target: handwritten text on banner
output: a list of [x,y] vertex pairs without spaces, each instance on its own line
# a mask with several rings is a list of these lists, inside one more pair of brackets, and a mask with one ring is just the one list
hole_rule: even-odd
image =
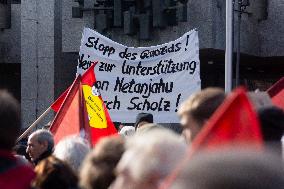
[[88,69],[92,62],[97,61],[99,62],[95,70],[97,81],[96,86],[100,91],[113,121],[124,122],[134,122],[136,115],[140,112],[149,112],[153,114],[155,122],[164,123],[174,123],[179,121],[176,112],[181,102],[194,92],[200,90],[200,67],[199,54],[198,33],[195,29],[186,33],[181,37],[174,41],[157,46],[133,48],[121,45],[90,29],[85,28],[83,34],[78,61],[77,73],[81,74]]

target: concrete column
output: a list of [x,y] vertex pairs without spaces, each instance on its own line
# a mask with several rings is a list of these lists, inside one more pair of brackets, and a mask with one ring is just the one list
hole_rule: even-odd
[[[21,72],[21,97],[22,119],[22,127],[27,127],[38,117],[44,112],[44,110],[50,106],[54,99],[54,8],[55,0],[22,0],[21,5]],[[39,126],[46,123],[50,120],[52,115],[50,115]]]

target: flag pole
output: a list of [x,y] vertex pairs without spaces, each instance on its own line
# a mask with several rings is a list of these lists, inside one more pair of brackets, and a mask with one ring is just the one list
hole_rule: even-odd
[[226,43],[225,62],[225,91],[227,92],[231,92],[232,88],[232,69],[233,51],[233,9],[233,0],[227,0],[226,3]]
[[40,114],[42,115],[38,117],[37,120],[32,123],[33,124],[29,126],[27,130],[26,128],[26,131],[23,133],[21,135],[16,141],[16,143],[18,142],[28,134],[41,120],[51,111],[51,107],[50,107],[46,110],[44,110],[46,111],[42,113],[44,114]]

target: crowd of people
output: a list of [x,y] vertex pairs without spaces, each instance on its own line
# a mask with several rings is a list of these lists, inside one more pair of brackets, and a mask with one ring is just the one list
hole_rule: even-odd
[[52,133],[47,129],[38,129],[29,135],[26,143],[21,141],[16,144],[16,140],[20,133],[21,127],[20,108],[18,103],[12,95],[6,91],[0,89],[0,189],[218,189],[222,188],[235,189],[284,189],[284,169],[281,140],[284,130],[284,110],[273,106],[265,106],[255,110],[259,118],[264,144],[264,149],[245,148],[236,144],[227,147],[201,151],[192,155],[192,144],[210,118],[228,96],[221,88],[207,88],[192,95],[179,107],[178,114],[180,122],[181,133],[155,123],[155,119],[151,113],[139,113],[136,118],[136,123],[132,126],[119,125],[119,135],[102,138],[96,145],[91,147],[87,140],[78,136],[68,136],[55,145]]

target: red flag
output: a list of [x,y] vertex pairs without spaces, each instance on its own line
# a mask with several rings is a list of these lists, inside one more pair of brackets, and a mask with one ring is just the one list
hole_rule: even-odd
[[188,163],[188,159],[197,152],[205,150],[217,150],[228,147],[254,147],[254,149],[262,149],[263,141],[260,127],[257,115],[254,111],[252,106],[249,101],[246,95],[246,91],[242,88],[238,88],[229,96],[226,99],[223,103],[206,123],[203,128],[193,141],[191,146],[189,150],[189,155],[183,158],[180,163],[176,168],[165,180],[163,184],[158,189],[168,189],[172,184],[178,175],[186,165]]
[[272,99],[273,104],[278,107],[284,110],[284,77],[282,77],[282,78],[267,90],[267,92]]
[[88,136],[89,130],[88,131],[89,126],[88,124],[87,113],[85,110],[85,102],[83,97],[82,90],[81,81],[80,83],[81,76],[78,76],[73,83],[70,88],[61,106],[61,107],[51,125],[50,131],[53,133],[55,142],[56,144],[63,138],[67,136],[73,135],[88,134],[85,136]]
[[82,79],[83,91],[86,103],[87,110],[90,122],[89,121],[90,129],[91,141],[94,146],[98,141],[100,139],[103,137],[115,134],[117,134],[117,131],[111,119],[107,109],[104,104],[104,102],[100,94],[98,89],[94,86],[96,79],[94,70],[95,64],[94,64],[83,74]]
[[95,84],[96,80],[94,67],[96,66],[98,62],[94,62],[82,76],[81,80],[82,82],[82,84],[89,85],[89,86],[93,86]]
[[[50,130],[55,135],[55,141],[56,143],[62,138],[66,136],[75,134],[79,134],[83,127],[87,132],[87,134],[90,138],[90,142],[93,146],[97,143],[100,138],[118,133],[111,119],[107,109],[104,104],[102,97],[94,87],[96,80],[94,70],[94,68],[97,62],[96,61],[81,77],[77,77],[72,86],[67,89],[50,107],[56,112],[58,112],[53,122]],[[87,119],[84,118],[89,118],[89,122]],[[76,116],[71,116],[74,114]]]
[[[52,109],[56,112],[58,112],[68,92],[70,88],[69,86],[68,89],[63,92],[60,96],[51,106]],[[94,69],[88,69],[82,76],[82,80],[84,80],[84,82],[89,84],[90,85],[94,83],[95,81],[95,77],[91,77],[89,73],[90,71],[90,70],[94,71]],[[93,62],[92,66],[93,65],[95,65],[99,62]],[[86,77],[83,75],[88,75],[88,77]]]
[[217,110],[213,115],[208,121],[192,143],[192,148],[191,153],[201,150],[207,150],[216,149],[233,145],[239,147],[247,147],[252,146],[261,149],[263,143],[261,131],[257,115],[254,111],[253,108],[246,95],[246,91],[240,87],[234,91]]
[[52,109],[56,112],[58,112],[67,94],[70,88],[69,86],[68,89],[63,92],[60,96],[51,106]]

